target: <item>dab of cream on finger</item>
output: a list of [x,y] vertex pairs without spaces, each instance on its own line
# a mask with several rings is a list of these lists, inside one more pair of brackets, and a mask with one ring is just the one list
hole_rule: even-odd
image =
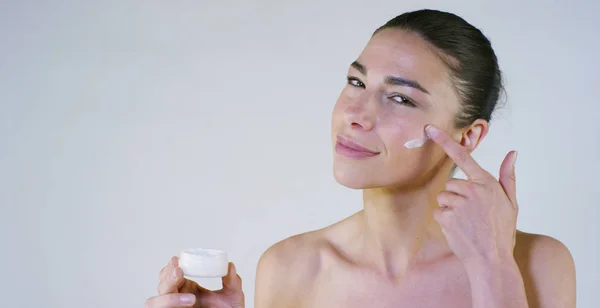
[[404,144],[404,147],[411,149],[412,148],[416,148],[421,147],[426,143],[429,138],[426,134],[424,137],[420,138],[413,139],[408,141]]

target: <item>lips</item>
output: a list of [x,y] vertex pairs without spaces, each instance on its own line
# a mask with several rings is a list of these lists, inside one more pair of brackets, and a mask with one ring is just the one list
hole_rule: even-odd
[[338,136],[337,141],[335,148],[336,152],[341,155],[352,158],[363,158],[375,156],[381,153],[367,148],[361,145],[356,142],[346,138]]

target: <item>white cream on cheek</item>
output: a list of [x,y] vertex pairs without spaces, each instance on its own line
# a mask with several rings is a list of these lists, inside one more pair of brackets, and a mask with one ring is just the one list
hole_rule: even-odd
[[[394,127],[393,131],[399,132],[404,131],[413,131],[414,124],[410,122],[398,117],[393,115],[393,113],[389,112],[382,115],[378,115],[377,122],[381,124],[382,122],[386,126],[390,126]],[[404,147],[409,149],[422,147],[430,139],[425,133],[424,136],[419,138],[411,139],[404,143]]]
[[404,147],[409,148],[415,148],[422,147],[427,141],[429,139],[427,135],[426,135],[423,137],[414,139],[407,141],[404,145]]

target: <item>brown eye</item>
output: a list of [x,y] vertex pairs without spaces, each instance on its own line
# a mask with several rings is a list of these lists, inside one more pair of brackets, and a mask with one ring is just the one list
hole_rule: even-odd
[[404,96],[400,95],[396,95],[389,98],[400,104],[406,105],[412,107],[416,107],[416,106],[412,101],[412,100]]
[[365,87],[364,83],[363,83],[358,79],[354,77],[348,77],[347,79],[349,84],[356,87],[360,87],[364,88]]

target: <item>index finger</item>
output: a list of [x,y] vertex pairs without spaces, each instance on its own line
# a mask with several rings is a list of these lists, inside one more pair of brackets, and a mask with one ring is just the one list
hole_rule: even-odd
[[482,169],[479,165],[472,157],[465,147],[464,147],[454,140],[442,130],[432,125],[428,125],[426,128],[427,135],[443,149],[447,154],[463,171],[469,179],[472,179],[480,177],[484,174]]

